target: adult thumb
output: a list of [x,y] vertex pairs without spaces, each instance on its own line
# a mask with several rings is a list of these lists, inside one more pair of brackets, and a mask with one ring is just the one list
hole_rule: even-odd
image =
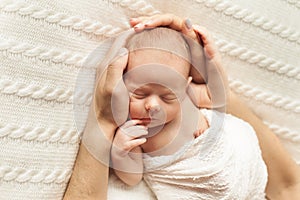
[[125,48],[121,48],[118,53],[117,57],[116,58],[107,68],[105,84],[105,87],[113,89],[115,87],[122,77],[124,69],[126,68],[128,60],[128,50]]

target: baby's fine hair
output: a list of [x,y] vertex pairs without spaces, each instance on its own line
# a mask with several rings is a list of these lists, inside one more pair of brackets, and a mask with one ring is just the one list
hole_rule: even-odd
[[128,37],[127,43],[125,47],[131,52],[138,50],[147,49],[152,49],[165,51],[176,55],[189,62],[190,62],[191,57],[189,47],[185,39],[181,33],[177,31],[167,28],[161,27],[145,30],[139,33],[133,34],[129,39]]

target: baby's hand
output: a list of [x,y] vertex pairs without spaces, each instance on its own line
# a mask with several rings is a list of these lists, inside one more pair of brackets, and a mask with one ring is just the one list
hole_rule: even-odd
[[116,157],[121,158],[127,156],[129,152],[137,153],[141,153],[141,149],[140,145],[146,142],[146,138],[139,138],[148,134],[147,128],[142,125],[138,125],[142,122],[139,120],[132,120],[125,122],[117,131],[115,137],[113,141],[113,147],[112,145],[111,155],[116,158]]

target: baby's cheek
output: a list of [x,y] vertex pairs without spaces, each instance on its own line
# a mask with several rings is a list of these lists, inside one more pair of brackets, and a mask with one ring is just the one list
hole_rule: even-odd
[[130,101],[129,106],[129,114],[131,118],[138,118],[142,115],[143,111],[143,104],[141,102],[137,101]]
[[177,112],[181,112],[181,107],[179,103],[174,103],[176,104],[169,105],[165,107],[165,112],[167,113],[167,117],[170,118],[174,117],[179,113]]

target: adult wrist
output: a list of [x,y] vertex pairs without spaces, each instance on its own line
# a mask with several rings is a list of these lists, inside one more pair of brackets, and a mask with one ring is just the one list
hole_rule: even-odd
[[94,106],[92,105],[89,113],[87,123],[82,136],[82,143],[91,155],[97,160],[108,166],[109,166],[109,163],[110,151],[113,139],[116,129],[117,128],[115,124],[110,122],[106,118],[99,116],[96,117],[96,111],[94,110]]

